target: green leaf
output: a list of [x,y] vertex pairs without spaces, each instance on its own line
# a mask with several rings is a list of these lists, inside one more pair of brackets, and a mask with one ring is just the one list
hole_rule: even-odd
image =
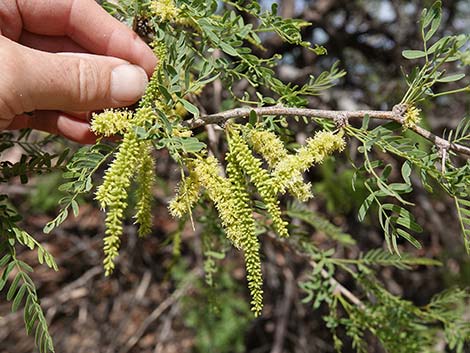
[[76,200],[74,199],[72,200],[71,201],[71,207],[74,215],[76,218],[79,214],[79,206]]
[[411,181],[410,177],[412,170],[411,166],[411,162],[407,161],[405,161],[402,166],[401,171],[401,172],[403,179],[407,185],[411,185]]
[[54,220],[49,222],[44,226],[43,231],[45,234],[49,234],[56,226]]
[[255,126],[258,120],[258,118],[256,112],[253,110],[251,110],[249,114],[249,123],[253,126]]
[[403,51],[402,52],[402,56],[406,58],[407,59],[415,59],[422,58],[426,56],[426,54],[424,51],[418,50],[405,50]]
[[199,117],[200,113],[198,108],[194,105],[185,99],[183,98],[178,98],[179,102],[183,105],[185,109],[196,117],[196,118]]
[[22,273],[20,272],[18,272],[15,277],[11,284],[9,289],[7,293],[7,300],[10,301],[12,300],[15,293],[18,287],[19,281],[21,279]]
[[223,51],[227,54],[233,56],[239,56],[238,52],[229,44],[225,42],[221,41],[218,44]]
[[403,217],[399,217],[396,219],[396,223],[411,230],[415,232],[420,233],[423,231],[423,228],[411,218]]
[[198,152],[205,148],[206,146],[204,143],[200,142],[197,138],[193,137],[189,137],[191,138],[186,138],[181,140],[182,146],[183,151],[188,152]]
[[397,228],[396,231],[398,234],[399,235],[405,239],[418,249],[421,249],[422,247],[421,243],[415,239],[415,238],[405,231],[399,228]]
[[439,27],[441,21],[442,13],[442,4],[440,0],[437,0],[427,12],[425,17],[421,19],[423,31],[430,25],[430,29],[426,32],[424,37],[424,41],[428,41],[435,33]]
[[456,74],[443,77],[436,80],[438,82],[446,83],[458,81],[465,77],[465,74],[461,73],[462,74]]
[[441,49],[446,47],[446,46],[454,37],[449,36],[445,36],[441,38],[430,47],[427,51],[428,54],[432,54],[437,50],[443,50]]
[[23,271],[28,272],[33,272],[33,268],[29,265],[26,263],[22,261],[18,260],[18,264],[21,268]]
[[27,284],[23,284],[18,291],[13,301],[12,306],[12,312],[16,312],[23,298],[27,288]]
[[15,266],[15,262],[10,262],[6,268],[5,269],[0,280],[0,291],[3,289],[8,280],[8,278],[10,274]]
[[172,102],[172,97],[170,93],[168,91],[166,87],[162,85],[158,85],[158,89],[162,95],[163,95],[167,102]]
[[360,207],[358,213],[358,219],[360,222],[364,221],[365,217],[366,214],[368,210],[373,202],[374,198],[374,194],[370,194],[363,202]]
[[0,267],[2,267],[6,265],[9,261],[11,259],[11,255],[10,254],[6,254],[0,261]]

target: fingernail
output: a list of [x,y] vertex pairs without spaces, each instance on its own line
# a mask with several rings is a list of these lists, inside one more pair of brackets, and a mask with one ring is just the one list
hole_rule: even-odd
[[134,65],[126,65],[121,65],[114,68],[111,74],[111,97],[118,102],[135,102],[144,94],[148,81],[147,75],[141,67]]

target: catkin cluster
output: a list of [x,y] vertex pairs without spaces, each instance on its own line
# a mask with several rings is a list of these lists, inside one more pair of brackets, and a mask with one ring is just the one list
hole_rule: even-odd
[[153,126],[157,118],[153,106],[158,105],[158,78],[162,60],[164,60],[165,48],[163,43],[155,43],[154,49],[160,60],[152,77],[138,109],[134,112],[123,110],[107,110],[102,113],[94,115],[92,122],[92,131],[101,136],[107,137],[117,135],[122,135],[122,141],[112,163],[105,172],[102,184],[98,187],[95,197],[100,204],[101,208],[106,210],[106,227],[104,241],[104,267],[106,275],[111,274],[115,266],[114,262],[118,254],[121,236],[123,232],[123,222],[126,209],[128,205],[128,189],[136,176],[137,186],[137,201],[135,219],[139,226],[139,235],[143,236],[150,233],[152,224],[151,209],[152,194],[151,190],[155,180],[155,164],[152,154],[151,142],[139,138],[135,129],[139,127]]
[[[257,316],[262,310],[262,279],[259,241],[257,235],[254,215],[251,184],[257,192],[265,205],[275,231],[282,237],[288,236],[287,223],[282,217],[279,196],[288,191],[302,200],[311,197],[310,185],[303,182],[302,173],[314,164],[320,163],[329,155],[344,148],[344,141],[341,134],[324,131],[319,132],[294,154],[289,154],[283,143],[273,132],[234,125],[227,127],[227,138],[229,145],[229,150],[226,156],[226,167],[227,177],[222,176],[222,167],[214,157],[196,158],[186,164],[190,174],[181,181],[177,195],[168,205],[172,216],[180,217],[189,212],[199,199],[200,189],[205,189],[208,196],[214,203],[227,236],[234,246],[242,250],[244,254],[248,284],[252,299],[252,309]],[[261,155],[268,165],[268,169],[263,168],[263,161],[253,155],[253,151]]]

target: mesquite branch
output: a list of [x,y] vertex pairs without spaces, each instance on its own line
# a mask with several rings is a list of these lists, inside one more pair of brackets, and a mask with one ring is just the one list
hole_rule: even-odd
[[[339,125],[345,125],[351,119],[362,119],[366,116],[375,119],[394,121],[403,124],[404,120],[402,112],[403,112],[402,106],[398,105],[391,111],[364,110],[354,111],[345,111],[325,110],[302,108],[296,108],[277,106],[266,107],[240,108],[229,110],[215,114],[207,115],[185,121],[184,125],[192,129],[205,125],[212,124],[221,124],[231,119],[248,117],[251,111],[255,112],[257,116],[301,116],[313,118],[321,118],[334,120]],[[450,142],[440,137],[425,129],[415,125],[408,128],[411,130],[432,142],[441,150],[451,150],[465,155],[470,156],[470,147]]]

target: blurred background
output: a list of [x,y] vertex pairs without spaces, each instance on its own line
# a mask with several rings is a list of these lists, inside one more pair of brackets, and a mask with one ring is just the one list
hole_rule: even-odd
[[[104,232],[104,216],[92,198],[83,200],[78,218],[71,217],[57,230],[45,237],[41,229],[57,212],[57,202],[62,196],[57,187],[62,181],[60,172],[34,178],[27,186],[17,182],[0,186],[0,192],[10,194],[24,218],[22,226],[43,243],[56,258],[60,271],[54,272],[38,264],[34,253],[24,252],[21,257],[35,268],[33,275],[58,353],[127,353],[226,352],[275,353],[334,352],[332,339],[323,319],[324,308],[313,310],[311,304],[302,304],[305,295],[297,285],[312,271],[303,258],[291,253],[268,237],[263,238],[263,271],[265,278],[265,308],[261,317],[254,319],[250,310],[242,254],[230,248],[213,275],[216,285],[209,289],[204,280],[204,268],[200,227],[193,231],[189,225],[183,226],[169,216],[166,206],[175,189],[179,171],[165,151],[157,154],[158,186],[154,192],[154,232],[145,239],[138,239],[135,225],[127,223],[117,269],[110,278],[105,278],[102,269],[102,236]],[[422,8],[431,6],[431,1],[407,1],[321,0],[317,1],[279,0],[281,16],[299,18],[312,23],[303,30],[304,38],[325,47],[329,55],[318,56],[309,51],[287,45],[275,36],[264,36],[265,52],[257,52],[259,56],[284,55],[278,74],[283,81],[304,85],[310,74],[317,75],[338,60],[348,74],[332,89],[310,100],[309,107],[333,109],[389,109],[401,99],[406,89],[401,71],[409,72],[413,63],[402,58],[403,49],[421,49],[417,21]],[[419,250],[403,244],[404,251],[441,260],[445,266],[402,271],[386,268],[378,274],[387,289],[419,305],[424,305],[432,295],[453,285],[470,286],[470,257],[465,253],[452,200],[438,191],[429,195],[417,181],[409,199],[416,204],[413,213],[425,231],[417,237],[424,247]],[[373,216],[361,225],[357,220],[357,210],[365,196],[359,187],[354,193],[351,187],[351,172],[339,158],[311,170],[307,176],[314,184],[315,198],[307,207],[320,213],[356,241],[356,245],[349,247],[335,246],[338,256],[355,258],[362,251],[383,247],[383,235]],[[422,106],[425,126],[438,135],[455,126],[465,116],[470,116],[470,100],[468,94],[442,97]],[[0,353],[34,353],[34,338],[25,336],[21,313],[11,313],[3,291],[0,295]],[[439,34],[470,33],[470,2],[466,0],[443,1],[444,18]],[[293,123],[292,128],[298,142],[312,134],[313,127]],[[332,243],[320,230],[308,228],[316,245],[328,248]],[[210,88],[200,99],[202,103],[217,110]],[[381,352],[380,344],[370,337],[370,352]],[[354,284],[340,274],[337,279],[354,292]],[[348,154],[353,156],[358,144],[351,140]],[[12,148],[4,158],[13,160],[18,157]],[[379,157],[393,164],[393,156],[383,154]],[[262,6],[271,7],[272,1],[262,1]],[[345,345],[343,352],[353,352]]]

